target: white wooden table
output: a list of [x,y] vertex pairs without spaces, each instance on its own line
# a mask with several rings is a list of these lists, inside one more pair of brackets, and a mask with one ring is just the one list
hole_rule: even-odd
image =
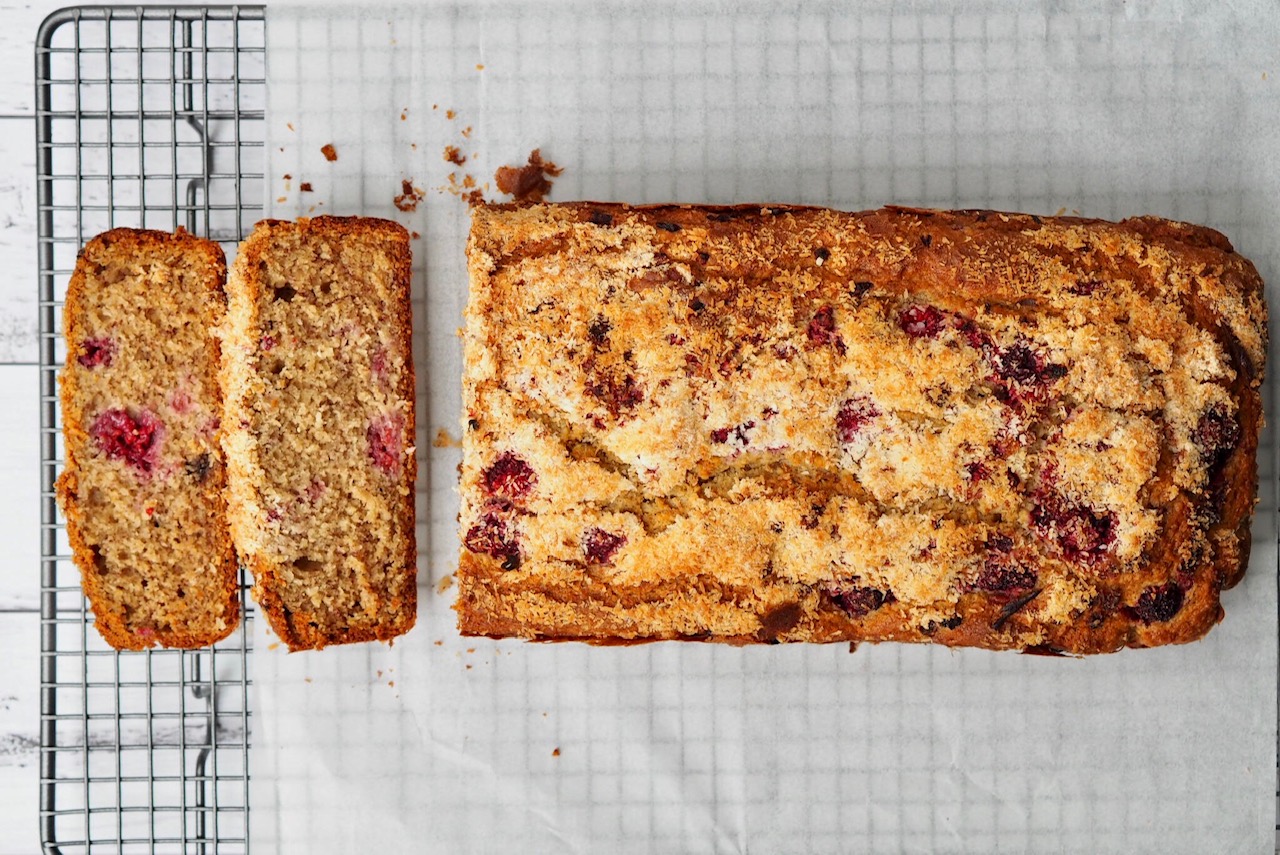
[[27,3],[0,1],[0,540],[4,562],[0,566],[0,855],[38,852],[39,698],[38,642],[39,572],[38,370],[37,366],[35,145],[33,48],[37,27],[46,15],[63,4],[42,0]]

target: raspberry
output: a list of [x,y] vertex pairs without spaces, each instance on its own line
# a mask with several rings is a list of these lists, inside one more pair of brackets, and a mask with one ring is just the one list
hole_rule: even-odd
[[519,547],[515,533],[511,531],[506,520],[494,513],[485,513],[478,522],[470,527],[464,538],[464,545],[469,551],[505,559],[508,563],[519,560]]
[[1193,433],[1193,439],[1201,450],[1202,457],[1210,470],[1216,469],[1227,459],[1240,440],[1240,431],[1238,423],[1221,404],[1215,404],[1201,416]]
[[596,564],[611,564],[614,556],[619,549],[627,543],[626,535],[612,533],[598,528],[591,528],[586,531],[582,540],[582,545],[587,561]]
[[1006,563],[1008,559],[994,560],[989,558],[974,582],[974,587],[981,590],[996,592],[1008,592],[1033,588],[1038,580],[1034,570],[1013,564]]
[[486,490],[492,495],[505,497],[514,501],[522,499],[531,491],[537,480],[535,472],[527,462],[508,450],[499,456],[483,475]]
[[831,344],[842,356],[846,351],[846,346],[842,339],[836,332],[836,326],[833,307],[828,304],[818,309],[807,328],[807,334],[810,344],[815,347]]
[[859,431],[868,423],[881,415],[881,411],[868,398],[859,396],[843,402],[836,416],[837,437],[841,443],[851,443]]
[[917,305],[912,305],[902,312],[899,318],[899,325],[908,335],[917,338],[925,337],[930,338],[936,337],[942,328],[944,318],[941,312],[933,306]]
[[827,593],[838,606],[849,615],[856,618],[862,617],[880,608],[887,602],[892,602],[894,598],[892,592],[884,592],[871,587],[857,586],[828,589]]
[[398,414],[383,414],[374,419],[369,426],[366,434],[369,447],[369,455],[375,466],[388,475],[397,475],[400,470],[403,453],[403,418]]
[[966,472],[970,481],[976,483],[988,480],[991,474],[991,470],[986,464],[981,461],[973,461],[965,465]]
[[756,426],[756,422],[752,420],[730,428],[722,428],[716,429],[711,432],[712,443],[721,444],[729,442],[731,438],[739,445],[745,445],[749,443],[748,431]]
[[1133,609],[1144,623],[1163,622],[1170,620],[1180,611],[1184,600],[1184,593],[1177,584],[1170,582],[1160,586],[1150,586],[1144,590]]
[[994,367],[997,375],[1006,380],[1022,383],[1030,383],[1038,380],[1044,367],[1044,359],[1023,342],[1015,342],[1014,344],[1000,352],[995,359]]
[[163,431],[163,425],[157,417],[145,409],[137,411],[136,416],[123,409],[113,408],[103,412],[95,419],[90,432],[102,452],[112,459],[121,459],[145,472],[150,472],[155,464]]
[[115,344],[110,338],[100,338],[96,339],[86,339],[81,346],[81,351],[77,359],[81,366],[92,369],[99,366],[110,367],[115,351]]
[[1072,502],[1052,493],[1042,493],[1032,512],[1033,526],[1044,536],[1054,540],[1065,559],[1090,563],[1102,558],[1115,540],[1116,515],[1109,511],[1099,513],[1090,508]]

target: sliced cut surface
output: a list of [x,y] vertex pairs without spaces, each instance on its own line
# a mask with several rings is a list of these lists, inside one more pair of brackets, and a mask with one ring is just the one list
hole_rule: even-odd
[[241,246],[228,287],[230,302],[223,338],[226,357],[223,373],[228,429],[224,442],[230,470],[230,515],[236,547],[255,578],[254,594],[274,630],[293,649],[320,648],[329,644],[393,638],[411,629],[416,619],[416,553],[414,527],[414,375],[411,352],[409,233],[394,222],[368,218],[321,217],[293,222],[263,221]]
[[219,245],[185,234],[119,228],[93,238],[80,253],[63,308],[67,356],[60,378],[66,465],[57,482],[57,497],[67,519],[67,532],[99,632],[114,648],[200,647],[226,637],[237,625],[239,614],[237,567],[226,516],[226,469],[220,442],[222,405],[218,381],[220,343],[212,333],[225,311],[225,260]]

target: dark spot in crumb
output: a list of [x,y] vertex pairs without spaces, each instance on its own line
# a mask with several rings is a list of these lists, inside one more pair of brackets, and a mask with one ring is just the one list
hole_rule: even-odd
[[873,287],[873,283],[869,281],[856,281],[853,286],[853,293],[856,298],[860,298],[866,295]]
[[974,588],[979,590],[1002,593],[1033,588],[1037,581],[1037,574],[1029,568],[1010,563],[1007,558],[1001,557],[997,560],[994,556],[988,559],[974,582]]
[[673,233],[681,231],[681,226],[677,223],[666,221],[659,221],[655,223],[656,228]]
[[814,252],[815,261],[820,265],[830,258],[830,251],[824,247],[818,247]]
[[588,334],[593,343],[598,346],[603,346],[606,342],[608,334],[613,328],[611,323],[602,315],[597,315],[588,327]]
[[1000,631],[1010,618],[1026,606],[1041,592],[1042,588],[1035,588],[1007,603],[1002,609],[999,615],[991,625],[993,630]]
[[931,246],[932,240],[932,236],[927,234],[921,237],[921,241],[923,245],[927,248]]
[[212,462],[208,453],[204,453],[191,460],[186,461],[185,466],[185,470],[187,474],[194,478],[197,483],[203,483],[206,479],[212,467]]
[[467,422],[468,429],[472,430],[476,430],[479,428],[480,424],[478,420],[474,418],[470,418]]
[[996,532],[989,534],[986,542],[988,549],[1006,553],[1012,551],[1013,547],[1013,539],[1008,535]]
[[588,563],[610,565],[617,551],[628,543],[625,535],[609,532],[599,528],[592,528],[587,530],[582,539],[582,547]]
[[518,552],[513,552],[505,557],[501,565],[502,569],[507,571],[516,570],[521,566],[521,557]]
[[297,293],[293,287],[289,286],[284,286],[274,289],[273,301],[291,302]]
[[703,311],[706,307],[704,302],[699,298],[695,297],[689,304],[693,311],[699,313]]
[[801,605],[796,601],[782,604],[771,609],[760,617],[761,626],[756,635],[759,640],[766,641],[774,641],[782,634],[791,630],[800,622],[803,613]]
[[770,530],[774,533],[781,533],[784,529],[784,524],[780,521],[775,521],[770,524]]
[[609,213],[597,210],[592,210],[589,216],[589,221],[593,224],[598,226],[607,227],[612,226],[613,222],[613,216]]
[[1137,617],[1147,624],[1155,622],[1165,622],[1173,618],[1180,610],[1184,601],[1184,591],[1175,583],[1171,582],[1158,586],[1150,586],[1143,591],[1134,607]]
[[1102,287],[1102,282],[1095,280],[1083,280],[1075,283],[1067,289],[1071,293],[1080,296],[1091,296],[1098,288]]

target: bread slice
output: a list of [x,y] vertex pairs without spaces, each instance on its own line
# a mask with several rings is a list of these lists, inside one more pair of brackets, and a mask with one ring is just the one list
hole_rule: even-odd
[[393,638],[411,629],[416,618],[414,370],[411,357],[410,252],[407,230],[390,220],[319,217],[291,222],[264,220],[241,246],[229,284],[230,305],[223,335],[225,356],[222,381],[227,403],[225,447],[230,471],[229,510],[233,537],[243,561],[255,576],[255,596],[276,633],[293,649],[320,648],[329,644]]
[[220,440],[221,401],[218,383],[219,341],[210,333],[225,312],[225,259],[218,244],[180,232],[176,234],[119,228],[93,238],[80,253],[65,301],[64,313],[67,359],[60,377],[66,464],[57,482],[57,496],[67,520],[67,533],[100,634],[116,649],[205,646],[227,636],[238,623],[237,566],[228,528],[224,490],[226,479]]

